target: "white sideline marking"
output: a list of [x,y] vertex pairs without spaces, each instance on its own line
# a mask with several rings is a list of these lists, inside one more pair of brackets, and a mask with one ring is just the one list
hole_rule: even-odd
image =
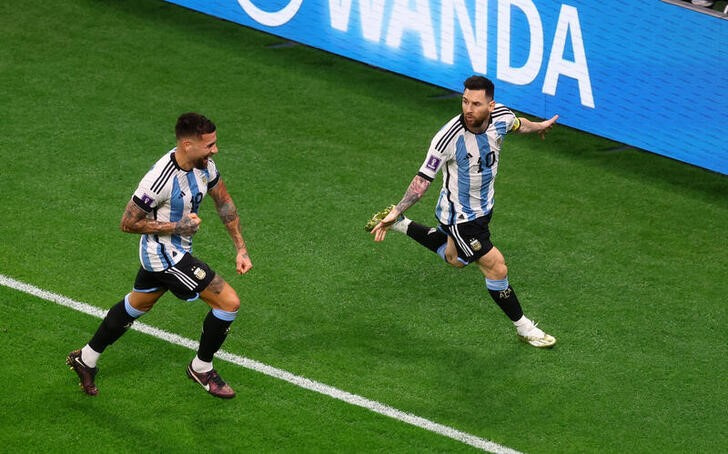
[[[397,409],[375,401],[320,383],[256,361],[220,350],[215,356],[223,360],[272,377],[280,379],[306,389],[349,403],[409,424],[453,439],[488,452],[500,454],[521,454],[520,452],[493,442]],[[98,318],[103,318],[107,311],[98,308],[39,288],[16,280],[0,273],[0,285],[15,289]],[[133,329],[177,345],[196,351],[198,347],[198,342],[136,321],[132,326]]]

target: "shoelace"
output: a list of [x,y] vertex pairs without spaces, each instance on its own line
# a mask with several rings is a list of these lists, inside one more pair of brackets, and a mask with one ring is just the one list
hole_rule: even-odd
[[[529,336],[536,330],[540,330],[538,327],[538,322],[533,322],[533,326],[528,330],[529,331],[520,335],[524,336]],[[539,332],[537,331],[536,331],[537,333]]]
[[537,332],[541,332],[540,335],[542,332],[542,329],[541,331],[539,327],[538,329],[538,322],[534,322],[533,324],[533,328],[529,331],[531,332],[535,331]]
[[217,385],[221,387],[225,386],[225,383],[214,369],[210,372],[208,383],[210,381],[211,381],[215,383]]

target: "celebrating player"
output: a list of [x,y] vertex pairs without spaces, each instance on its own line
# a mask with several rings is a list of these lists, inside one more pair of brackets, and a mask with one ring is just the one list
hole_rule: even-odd
[[[403,233],[439,255],[449,264],[459,268],[475,262],[485,277],[485,284],[491,297],[516,326],[517,335],[532,346],[542,348],[552,347],[557,339],[538,328],[534,322],[524,316],[522,308],[509,282],[504,255],[491,243],[489,227],[494,201],[494,182],[500,158],[501,143],[509,132],[541,134],[542,140],[559,116],[540,122],[532,122],[525,118],[517,117],[506,107],[494,101],[494,84],[483,76],[473,76],[465,80],[462,98],[462,114],[451,119],[433,138],[426,158],[400,202],[374,215],[365,228],[373,234],[376,242],[384,241],[388,229]],[[404,216],[404,212],[421,199],[440,169],[443,173],[443,185],[436,207],[435,214],[440,224],[438,228],[432,228],[416,223]]]
[[69,352],[66,362],[78,375],[81,387],[86,394],[96,395],[98,391],[94,380],[98,370],[96,364],[101,353],[123,335],[135,320],[150,310],[168,289],[179,299],[190,301],[200,298],[212,308],[205,318],[197,353],[187,368],[187,375],[215,397],[230,398],[235,396],[233,389],[224,382],[212,365],[213,357],[223,343],[240,305],[240,300],[235,290],[205,263],[192,255],[192,238],[199,228],[202,220],[197,215],[202,198],[208,193],[212,196],[218,213],[237,250],[236,267],[238,274],[248,273],[252,266],[241,231],[236,207],[212,159],[218,153],[215,123],[197,113],[185,113],[178,118],[175,129],[176,147],[159,159],[144,177],[127,205],[121,221],[121,229],[125,232],[141,234],[139,253],[141,263],[132,291],[110,309],[90,341],[82,349]]

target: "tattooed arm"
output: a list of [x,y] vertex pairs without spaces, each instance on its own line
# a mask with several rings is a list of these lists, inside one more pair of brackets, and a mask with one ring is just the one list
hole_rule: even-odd
[[120,227],[122,231],[129,233],[135,233],[142,234],[153,233],[165,235],[171,234],[190,235],[196,233],[201,222],[200,218],[195,213],[186,215],[177,222],[164,222],[147,218],[147,213],[142,209],[131,199],[127,205],[124,213],[122,217]]
[[379,224],[375,226],[371,233],[375,235],[375,241],[382,241],[386,235],[386,232],[396,220],[399,215],[403,213],[422,198],[429,187],[431,182],[419,175],[416,175],[411,182],[402,199]]
[[218,213],[230,236],[237,250],[236,267],[238,274],[244,274],[252,268],[252,263],[248,253],[246,245],[241,232],[239,216],[235,205],[222,179],[220,179],[216,185],[208,192],[213,199]]
[[420,200],[430,186],[430,182],[421,176],[420,175],[416,175],[411,182],[402,199],[390,214],[394,214],[390,223],[393,223],[399,215],[403,213],[414,204]]

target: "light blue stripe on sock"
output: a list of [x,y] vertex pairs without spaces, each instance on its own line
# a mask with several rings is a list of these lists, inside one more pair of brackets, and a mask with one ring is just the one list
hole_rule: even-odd
[[490,290],[499,291],[505,290],[509,287],[508,277],[500,280],[492,280],[485,278],[486,287]]
[[141,311],[133,307],[129,302],[129,295],[128,293],[125,297],[124,302],[126,312],[132,317],[136,319],[145,314],[147,312]]
[[218,309],[212,309],[212,312],[215,317],[221,320],[228,321],[234,321],[237,315],[237,311],[233,312],[230,312]]
[[437,249],[437,254],[444,260],[446,260],[445,254],[446,246],[447,248],[447,243],[445,243]]

